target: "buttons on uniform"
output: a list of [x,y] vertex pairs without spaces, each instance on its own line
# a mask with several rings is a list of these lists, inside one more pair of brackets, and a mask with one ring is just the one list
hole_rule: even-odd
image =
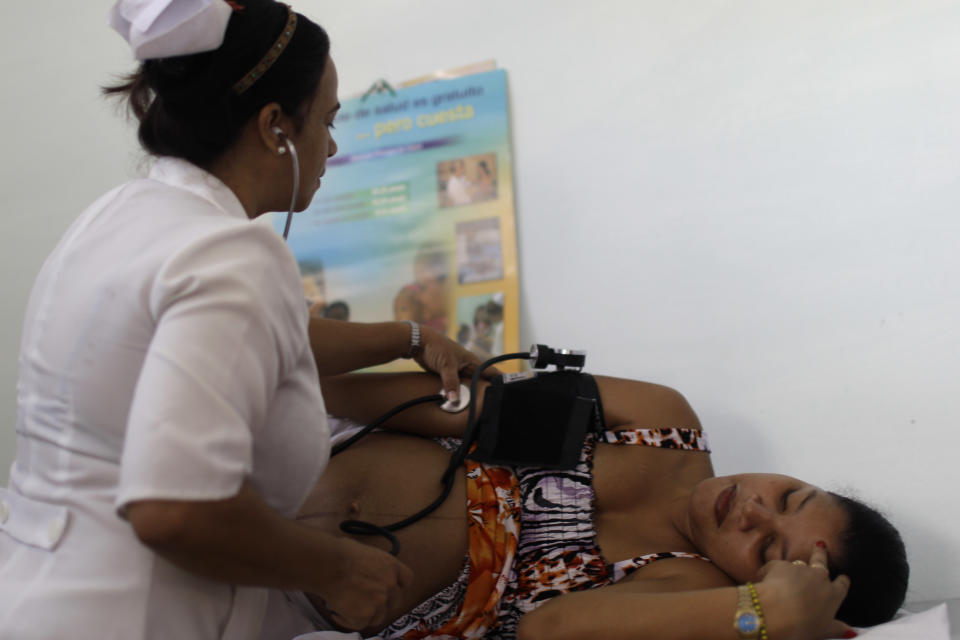
[[47,533],[48,540],[51,547],[56,546],[62,537],[66,527],[66,518],[61,515],[50,520],[48,524]]
[[28,497],[6,488],[0,487],[0,529],[19,542],[46,550],[52,550],[63,541],[71,518],[71,512],[66,506],[48,503]]

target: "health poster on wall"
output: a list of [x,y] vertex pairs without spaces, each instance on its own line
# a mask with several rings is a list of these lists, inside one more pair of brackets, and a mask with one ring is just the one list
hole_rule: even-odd
[[[322,184],[308,210],[295,215],[288,241],[298,261],[312,315],[361,322],[412,320],[447,334],[483,358],[517,351],[518,292],[514,204],[506,77],[503,69],[448,79],[344,101],[334,124],[338,153],[328,161]],[[391,370],[416,368],[404,360],[380,368]],[[281,229],[284,216],[275,216],[274,224]]]

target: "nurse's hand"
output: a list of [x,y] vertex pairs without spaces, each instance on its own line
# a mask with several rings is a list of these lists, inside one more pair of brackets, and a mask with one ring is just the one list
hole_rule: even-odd
[[[448,399],[456,399],[459,395],[460,377],[471,377],[481,362],[477,356],[443,334],[431,328],[420,325],[422,350],[413,358],[424,370],[436,373],[440,376],[443,390]],[[502,373],[495,367],[490,367],[483,372],[483,378],[491,378]]]
[[380,629],[397,617],[396,605],[402,590],[412,584],[414,575],[410,568],[388,553],[374,547],[341,537],[337,543],[344,545],[337,549],[336,565],[328,575],[327,588],[315,593],[327,604],[324,612],[333,623],[342,628],[351,630]]

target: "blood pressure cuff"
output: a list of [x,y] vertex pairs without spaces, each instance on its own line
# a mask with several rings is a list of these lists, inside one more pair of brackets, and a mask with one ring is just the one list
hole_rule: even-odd
[[479,462],[511,466],[536,466],[554,469],[571,469],[577,464],[586,434],[590,431],[600,432],[605,429],[600,394],[595,380],[591,375],[572,371],[555,371],[530,374],[506,374],[495,379],[485,392],[483,409],[479,420],[476,447],[468,457]]

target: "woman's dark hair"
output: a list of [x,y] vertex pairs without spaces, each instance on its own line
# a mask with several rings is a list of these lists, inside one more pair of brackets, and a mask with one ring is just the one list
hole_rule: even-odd
[[242,94],[237,95],[231,87],[257,64],[279,36],[288,19],[288,7],[273,0],[245,0],[242,8],[231,15],[222,45],[217,50],[190,55],[147,60],[120,84],[104,87],[104,95],[126,98],[129,108],[139,121],[139,141],[150,154],[182,158],[206,168],[236,141],[244,124],[264,106],[272,102],[277,102],[299,131],[317,89],[330,49],[329,37],[322,28],[300,14],[291,40],[274,64]]
[[853,626],[870,626],[889,621],[903,604],[908,584],[909,570],[904,544],[898,532],[884,516],[874,509],[852,498],[830,492],[847,515],[847,527],[841,534],[842,553],[830,555],[831,579],[842,573],[850,578],[850,589],[837,614],[837,618]]

